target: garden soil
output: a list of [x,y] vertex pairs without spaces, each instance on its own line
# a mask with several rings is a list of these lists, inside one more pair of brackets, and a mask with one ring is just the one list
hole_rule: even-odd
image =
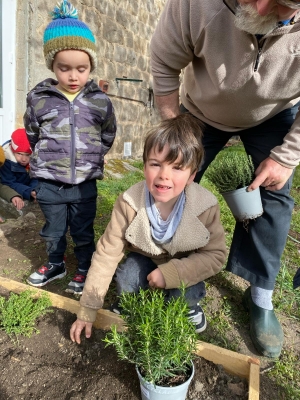
[[[114,349],[110,347],[106,348],[103,339],[106,332],[95,330],[90,340],[83,339],[80,346],[71,342],[69,338],[69,328],[76,316],[64,310],[54,309],[51,314],[39,321],[38,326],[40,333],[30,338],[21,338],[18,343],[14,343],[4,332],[0,332],[0,349],[1,355],[0,378],[0,398],[4,400],[41,399],[74,399],[105,400],[141,400],[139,382],[133,365],[118,361]],[[195,360],[196,371],[186,399],[193,400],[206,400],[213,399],[228,400],[247,399],[247,382],[226,374],[222,369],[204,359],[200,358]]]
[[[0,400],[25,400],[29,399],[40,400],[46,399],[69,400],[87,399],[92,400],[141,400],[139,382],[133,365],[118,361],[113,347],[105,347],[103,341],[106,332],[94,329],[91,339],[83,339],[81,345],[73,344],[69,337],[69,329],[77,316],[64,310],[53,309],[53,312],[40,319],[37,324],[39,332],[28,338],[20,337],[16,343],[0,330]],[[26,205],[22,216],[17,215],[18,219],[7,217],[6,221],[0,225],[0,295],[9,296],[8,291],[1,286],[1,276],[20,282],[26,283],[26,277],[46,261],[45,245],[38,234],[44,222],[42,214],[37,204]],[[248,399],[248,383],[226,374],[222,368],[200,358],[195,360],[196,370],[186,400],[197,400]],[[274,361],[258,356],[249,338],[249,320],[240,322],[236,321],[232,326],[233,333],[241,339],[237,352],[259,358],[261,362],[260,389],[260,400],[285,399],[278,396],[278,386],[264,373],[274,367]],[[226,297],[230,300],[233,296],[241,302],[246,283],[238,277],[232,276],[231,283],[238,290],[233,294],[225,287],[209,285],[208,294],[212,300],[209,304],[207,313],[217,311],[220,306],[220,299]],[[65,289],[76,268],[76,263],[73,253],[72,243],[69,237],[67,257],[68,276],[60,281],[55,281],[42,289],[73,299],[72,295],[65,293]],[[289,346],[299,340],[299,326],[291,319],[281,320],[285,334],[285,346]],[[108,308],[109,304],[114,301],[114,287],[108,293],[104,308]],[[5,210],[0,207],[0,214],[5,216]],[[295,352],[299,351],[299,346],[295,346]],[[96,218],[97,224],[101,215]]]

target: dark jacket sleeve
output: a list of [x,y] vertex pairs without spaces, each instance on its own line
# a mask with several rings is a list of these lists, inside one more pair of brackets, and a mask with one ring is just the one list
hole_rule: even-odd
[[34,107],[32,103],[32,95],[29,93],[27,96],[27,108],[23,118],[25,130],[26,130],[27,136],[32,150],[34,150],[35,146],[39,139],[39,134],[40,128],[36,118],[36,115],[34,111]]
[[116,119],[114,111],[112,104],[109,99],[108,110],[107,115],[105,120],[101,127],[101,139],[103,150],[103,155],[104,155],[109,151],[112,146],[115,139],[117,126],[116,125]]
[[30,201],[31,196],[31,192],[38,182],[37,180],[33,180],[33,182],[31,186],[31,181],[29,177],[26,176],[26,183],[24,182],[18,182],[16,175],[14,173],[11,168],[11,162],[7,159],[4,164],[0,170],[1,181],[3,184],[8,186],[15,191],[25,199]]

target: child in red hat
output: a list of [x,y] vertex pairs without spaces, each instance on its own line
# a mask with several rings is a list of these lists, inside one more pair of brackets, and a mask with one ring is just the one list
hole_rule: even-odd
[[[24,206],[24,202],[21,195],[14,190],[7,186],[2,184],[0,178],[0,197],[8,202],[12,202],[13,204],[17,209],[17,210],[21,210]],[[5,161],[5,154],[3,149],[0,145],[0,168],[4,165]],[[4,220],[0,215],[0,217],[0,223],[5,221]]]
[[30,156],[32,152],[27,136],[26,132],[24,128],[19,128],[12,133],[11,138],[8,142],[4,143],[3,148],[5,155],[5,161],[0,170],[0,175],[2,184],[6,185],[13,189],[26,200],[35,200],[36,194],[34,190],[38,183],[37,179],[30,178],[29,173],[29,166]]

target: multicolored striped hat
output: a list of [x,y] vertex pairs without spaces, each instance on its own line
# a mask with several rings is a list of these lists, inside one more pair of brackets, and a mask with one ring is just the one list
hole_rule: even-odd
[[91,72],[96,68],[97,62],[95,39],[92,32],[87,25],[78,19],[78,14],[77,9],[66,0],[62,0],[54,9],[51,14],[53,21],[49,23],[45,30],[43,39],[44,43],[44,54],[47,68],[51,70],[54,58],[56,53],[63,50],[72,49],[85,51],[89,55],[91,63]]

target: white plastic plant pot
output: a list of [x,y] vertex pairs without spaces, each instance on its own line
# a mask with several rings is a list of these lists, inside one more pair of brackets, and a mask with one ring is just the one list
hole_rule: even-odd
[[252,191],[248,192],[246,187],[243,188],[239,189],[228,192],[222,193],[222,197],[223,196],[235,219],[242,222],[247,220],[254,219],[262,215],[263,210],[260,193],[260,189],[258,188]]
[[140,373],[138,368],[136,366],[136,370],[139,378],[140,383],[142,400],[185,400],[188,388],[194,375],[194,365],[192,364],[191,370],[191,374],[187,381],[177,386],[171,387],[164,387],[152,384],[144,380]]

